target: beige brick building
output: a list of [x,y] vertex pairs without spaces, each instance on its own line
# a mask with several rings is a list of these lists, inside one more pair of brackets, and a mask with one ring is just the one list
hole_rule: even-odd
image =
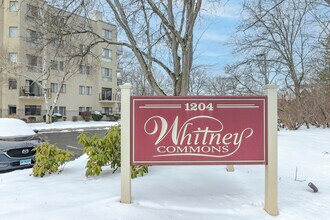
[[[16,115],[20,118],[27,118],[34,115],[39,121],[45,113],[45,103],[44,94],[47,93],[47,98],[51,105],[56,96],[56,92],[60,91],[59,99],[54,111],[66,116],[70,121],[72,116],[79,115],[79,112],[96,110],[107,114],[118,111],[117,84],[117,74],[120,70],[118,63],[118,56],[122,55],[122,50],[115,45],[100,43],[91,49],[93,55],[93,59],[85,58],[90,61],[86,63],[81,62],[67,68],[65,60],[54,55],[55,48],[50,44],[43,51],[37,50],[38,46],[34,38],[38,38],[38,30],[35,30],[34,20],[38,18],[42,12],[51,8],[50,6],[44,4],[40,6],[40,1],[28,1],[18,0],[14,1],[4,0],[0,8],[0,49],[7,54],[10,66],[6,71],[0,72],[2,76],[0,79],[0,117],[6,117],[10,115]],[[116,26],[102,21],[102,13],[95,11],[88,20],[88,24],[92,30],[104,39],[108,39],[117,40],[117,30]],[[77,50],[84,50],[89,39],[84,36],[79,37],[75,36]],[[67,70],[66,68],[74,69],[71,78],[65,82],[61,89],[61,75]],[[42,75],[48,65],[50,76],[45,82]]]

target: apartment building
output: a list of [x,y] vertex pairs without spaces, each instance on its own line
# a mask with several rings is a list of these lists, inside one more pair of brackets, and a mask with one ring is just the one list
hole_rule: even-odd
[[[41,51],[37,39],[40,32],[34,23],[47,11],[58,11],[42,1],[11,0],[4,0],[0,8],[0,49],[7,54],[10,66],[3,71],[0,80],[0,118],[15,115],[21,118],[27,118],[33,116],[40,120],[45,113],[45,96],[50,106],[57,97],[56,92],[60,92],[54,112],[67,116],[70,121],[72,116],[76,116],[85,111],[99,111],[106,114],[118,111],[119,103],[117,96],[117,74],[121,69],[117,59],[122,53],[122,48],[104,43],[99,43],[90,50],[91,55],[87,54],[84,60],[68,65],[65,57],[61,55],[60,47],[56,47],[57,42],[55,37],[53,44],[48,44]],[[87,24],[92,31],[104,39],[117,40],[117,27],[102,20],[102,13],[94,11],[88,20]],[[90,42],[90,36],[82,34],[73,36],[74,45],[62,45],[63,49],[73,48],[83,53]],[[76,18],[75,28],[80,25],[86,26],[86,19],[75,14]],[[63,82],[63,75],[70,71],[70,77]],[[46,71],[49,75],[45,78]]]

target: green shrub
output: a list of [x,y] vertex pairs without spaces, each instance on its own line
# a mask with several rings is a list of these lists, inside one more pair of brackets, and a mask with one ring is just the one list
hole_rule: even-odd
[[116,113],[112,113],[108,115],[107,116],[110,121],[116,121],[120,119],[120,114]]
[[94,113],[91,115],[93,120],[96,121],[100,121],[103,117],[103,115],[98,113]]
[[36,122],[36,117],[35,116],[32,116],[28,117],[28,122]]
[[34,176],[37,177],[42,177],[47,173],[51,174],[57,172],[57,171],[61,172],[64,168],[66,163],[74,156],[73,152],[67,150],[63,150],[59,148],[55,145],[52,145],[45,141],[42,145],[38,146],[33,149],[36,153],[35,154],[35,160],[36,160],[32,171]]
[[78,116],[72,116],[72,121],[74,122],[78,121]]
[[[101,138],[95,135],[89,138],[85,132],[78,136],[78,143],[83,145],[84,149],[84,153],[86,153],[88,157],[88,161],[86,165],[86,176],[95,176],[99,175],[102,171],[102,166],[109,166],[114,169],[113,174],[121,165],[121,153],[120,130],[120,126],[113,126],[108,130],[103,138]],[[134,179],[139,173],[142,177],[143,174],[148,172],[148,168],[145,166],[133,166],[131,175]]]
[[[63,117],[59,114],[55,114],[53,115],[52,116],[52,122],[56,122]],[[46,122],[46,115],[43,115],[43,121]]]
[[143,176],[144,176],[145,173],[148,173],[148,166],[144,166],[138,165],[137,166],[133,165],[132,167],[131,165],[131,178],[133,179],[137,177],[138,175]]

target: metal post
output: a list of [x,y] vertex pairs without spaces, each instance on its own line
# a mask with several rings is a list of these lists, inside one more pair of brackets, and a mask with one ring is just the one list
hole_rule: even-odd
[[265,167],[265,206],[264,208],[267,213],[273,216],[277,216],[279,214],[278,209],[278,155],[277,132],[277,85],[264,85],[264,92],[266,96],[267,94],[268,100],[268,105],[267,107],[268,115],[268,163]]
[[121,92],[121,202],[129,204],[131,203],[131,181],[130,158],[130,94],[132,86],[128,83],[120,86]]
[[227,172],[234,172],[234,165],[227,165],[226,168]]

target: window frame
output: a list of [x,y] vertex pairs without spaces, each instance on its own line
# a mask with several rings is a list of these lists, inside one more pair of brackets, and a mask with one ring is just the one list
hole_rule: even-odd
[[17,79],[15,79],[9,78],[8,81],[8,90],[17,90]]
[[83,86],[79,85],[79,95],[85,95],[86,94],[86,90],[85,86]]
[[112,50],[111,50],[107,48],[103,48],[102,53],[102,58],[108,61],[112,61]]
[[57,93],[58,91],[58,87],[59,89],[58,83],[51,83],[50,87],[51,93]]
[[[16,52],[10,52],[8,56],[9,56],[9,61],[13,63],[18,63],[18,53]],[[15,55],[15,60],[11,59],[13,58],[13,55]]]
[[108,40],[112,40],[113,39],[113,35],[112,31],[104,28],[102,30],[102,37]]
[[[17,1],[9,1],[9,11],[11,12],[15,12],[19,11],[19,2]],[[15,4],[12,4],[13,3]]]
[[[36,115],[40,116],[41,114],[41,105],[25,105],[24,107],[24,111],[25,115]],[[31,113],[32,114],[27,114],[27,113]],[[26,110],[29,109],[29,111]]]
[[62,86],[60,90],[60,94],[61,93],[65,94],[67,91],[67,85],[66,84],[62,84]]
[[107,67],[102,67],[101,69],[102,77],[102,81],[112,82],[112,69]]
[[[9,34],[9,38],[17,38],[19,35],[18,26],[9,26],[9,30],[8,28]],[[13,32],[13,30],[16,30],[16,32]]]
[[85,94],[88,95],[92,95],[92,86],[86,86]]

